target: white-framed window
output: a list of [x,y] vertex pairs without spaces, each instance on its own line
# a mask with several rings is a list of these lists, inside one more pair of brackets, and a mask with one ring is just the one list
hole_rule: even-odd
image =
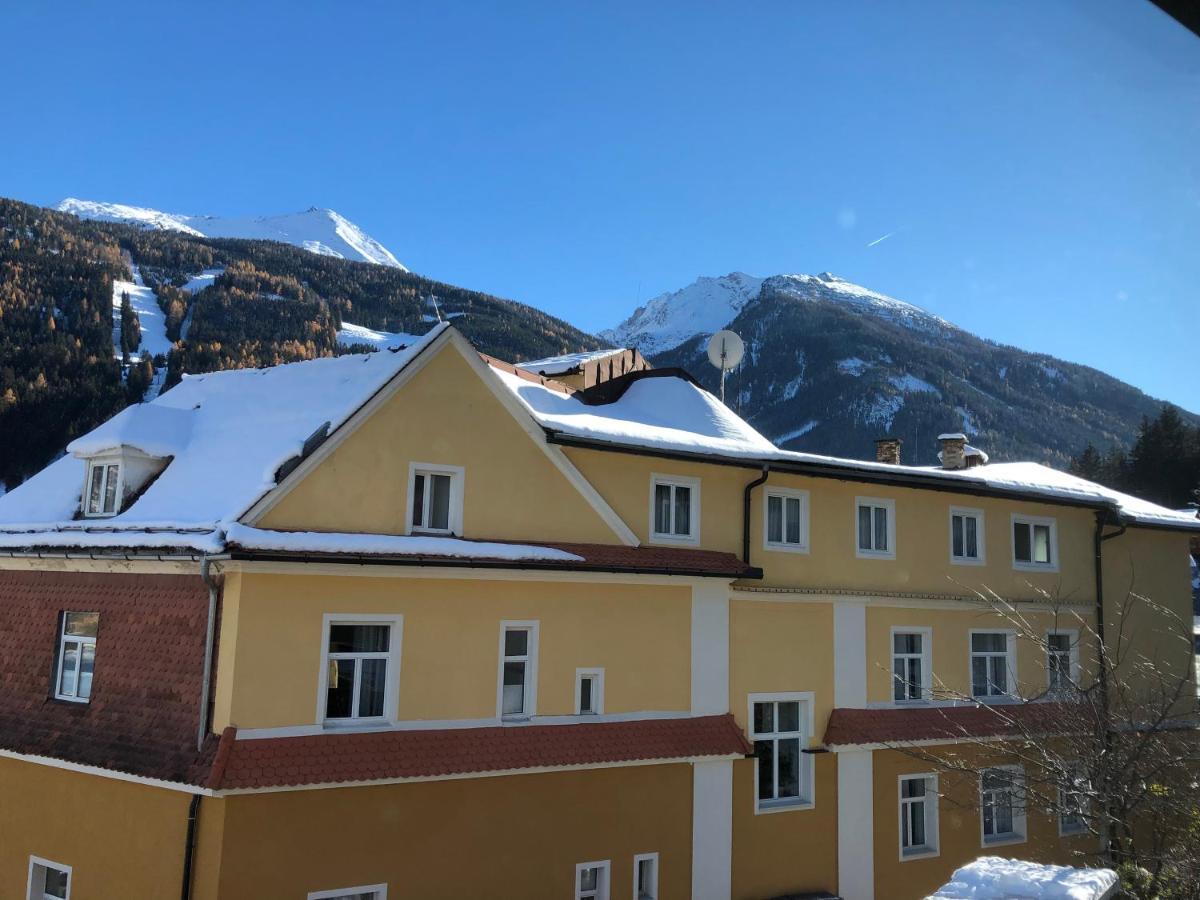
[[409,469],[409,483],[407,517],[407,533],[462,535],[464,469],[460,467],[411,462]]
[[318,721],[328,726],[371,724],[395,720],[397,716],[398,690],[402,636],[402,615],[347,615],[325,614],[323,622],[322,662],[319,684]]
[[1059,810],[1058,823],[1059,836],[1063,837],[1081,834],[1087,831],[1088,827],[1084,812],[1088,803],[1091,790],[1089,781],[1080,764],[1076,763],[1069,767],[1069,774],[1072,782],[1069,789],[1065,784],[1058,789]]
[[536,704],[538,636],[538,621],[503,621],[500,630],[500,655],[497,704],[499,717],[506,719],[527,719],[535,715]]
[[633,900],[658,900],[659,896],[658,885],[659,853],[655,852],[635,855],[633,865]]
[[650,493],[650,534],[653,542],[687,543],[694,544],[700,541],[700,479],[684,476],[652,474]]
[[575,900],[609,900],[610,864],[608,860],[576,864],[575,891]]
[[781,488],[768,488],[765,493],[763,531],[765,549],[807,553],[809,549],[809,491]]
[[855,537],[856,555],[861,558],[894,559],[896,538],[895,517],[895,501],[888,499],[857,497],[855,501]]
[[1019,569],[1053,571],[1058,571],[1057,531],[1056,522],[1054,518],[1026,516],[1014,514],[1012,518],[1013,567]]
[[77,702],[88,702],[91,696],[99,614],[94,612],[75,612],[65,611],[62,617],[55,688],[55,698]]
[[580,715],[597,715],[603,713],[604,699],[604,668],[580,668],[576,670],[575,693],[575,714]]
[[749,717],[756,760],[755,781],[756,813],[780,810],[810,808],[813,804],[813,767],[811,755],[804,753],[813,730],[813,694],[809,692],[789,692],[777,694],[749,694]]
[[72,867],[31,855],[29,862],[27,885],[27,900],[70,900]]
[[929,701],[932,697],[932,630],[927,627],[898,627],[891,628],[892,649],[893,701],[899,703]]
[[387,884],[382,884],[312,892],[307,894],[307,900],[387,900]]
[[950,507],[950,557],[952,563],[964,565],[984,565],[985,559],[984,512],[980,509],[957,507]]
[[971,696],[977,698],[1007,697],[1016,695],[1015,673],[1016,668],[1015,633],[1004,630],[971,630],[969,634],[970,648]]
[[1073,629],[1057,629],[1046,633],[1046,650],[1047,688],[1050,693],[1063,693],[1068,691],[1079,682],[1078,631]]
[[1021,766],[997,766],[983,771],[980,778],[982,846],[1004,843],[1016,843],[1026,839],[1024,774]]
[[917,774],[899,776],[899,812],[900,860],[937,855],[939,851],[938,828],[938,779],[936,774]]
[[86,517],[103,517],[112,516],[119,512],[122,482],[122,468],[117,457],[93,460],[88,463],[84,497],[83,512]]

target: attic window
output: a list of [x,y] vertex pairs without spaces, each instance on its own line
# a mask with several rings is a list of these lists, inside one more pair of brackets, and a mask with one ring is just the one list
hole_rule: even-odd
[[462,486],[464,470],[460,467],[413,464],[410,468],[410,483],[408,513],[408,533],[462,535]]
[[111,460],[101,460],[88,463],[85,515],[91,517],[113,516],[118,510],[121,478],[121,467],[118,461]]

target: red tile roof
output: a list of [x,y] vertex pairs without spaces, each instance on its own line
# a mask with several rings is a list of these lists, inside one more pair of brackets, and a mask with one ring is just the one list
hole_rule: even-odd
[[587,544],[538,541],[508,542],[562,550],[583,560],[500,560],[483,557],[376,554],[350,554],[259,550],[252,548],[239,548],[235,542],[230,543],[233,559],[299,559],[335,562],[343,559],[356,563],[366,560],[380,564],[578,571],[613,571],[649,574],[734,578],[762,578],[762,569],[745,564],[735,553],[685,548],[644,546],[633,547],[617,544]]
[[[101,574],[0,571],[0,748],[24,754],[50,757],[163,780],[186,781],[196,760],[195,744],[199,715],[207,597],[206,587],[198,576]],[[68,610],[100,613],[92,695],[88,704],[53,699],[60,613]]]
[[931,741],[1014,736],[1023,733],[1047,734],[1061,732],[1064,722],[1072,718],[1061,703],[1017,703],[1012,704],[916,707],[872,709],[833,709],[826,728],[823,742],[829,747],[841,746],[897,744],[919,741]]
[[731,715],[558,725],[519,725],[437,730],[413,730],[236,740],[231,728],[224,735],[206,786],[213,789],[247,789],[478,774],[503,771],[720,756],[745,755],[753,750]]

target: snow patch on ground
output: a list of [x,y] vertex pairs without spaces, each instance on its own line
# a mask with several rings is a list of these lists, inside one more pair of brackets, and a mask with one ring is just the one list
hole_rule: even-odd
[[878,393],[870,403],[861,402],[855,403],[864,424],[878,426],[886,431],[890,431],[895,417],[904,404],[904,395],[897,395],[889,396]]
[[840,373],[856,377],[861,376],[865,371],[873,366],[873,364],[856,357],[852,357],[840,360],[835,364]]
[[931,895],[930,900],[1012,900],[1101,900],[1114,896],[1118,888],[1118,878],[1114,871],[1107,869],[1089,869],[1050,865],[990,856],[979,858],[955,871],[950,882]]
[[773,441],[778,445],[782,445],[788,442],[804,435],[810,432],[821,423],[817,420],[810,420],[802,425],[798,428],[776,437]]
[[979,434],[980,430],[978,424],[967,407],[961,406],[956,406],[955,409],[961,418],[962,426],[962,432],[968,435]]
[[783,390],[782,395],[783,400],[789,400],[797,395],[804,382],[804,376],[801,374],[790,381],[786,384]]
[[932,393],[940,396],[940,391],[933,385],[911,374],[906,373],[899,376],[891,376],[887,379],[896,389],[906,393]]
[[113,331],[114,355],[121,360],[121,316],[122,294],[129,293],[131,305],[137,316],[141,332],[140,342],[136,351],[130,354],[131,361],[139,362],[143,359],[168,354],[173,344],[166,337],[166,318],[152,289],[145,285],[137,265],[132,265],[133,281],[113,280]]
[[410,345],[420,339],[416,336],[404,333],[394,333],[377,330],[343,321],[343,326],[337,333],[337,340],[340,345],[346,347],[357,345],[368,345],[376,349],[383,349],[395,346]]
[[220,275],[224,273],[225,269],[221,267],[219,268],[212,268],[203,270],[200,274],[192,277],[182,286],[182,290],[186,291],[193,294],[211,286]]

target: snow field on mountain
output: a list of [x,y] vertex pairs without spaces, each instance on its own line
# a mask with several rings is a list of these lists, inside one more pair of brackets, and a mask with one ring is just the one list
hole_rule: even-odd
[[166,317],[159,306],[153,290],[144,284],[138,268],[135,264],[132,268],[133,281],[113,281],[113,333],[114,355],[121,360],[121,318],[122,294],[128,293],[131,305],[137,316],[141,332],[141,339],[136,351],[130,354],[131,361],[139,362],[145,358],[168,354],[173,343],[166,338]]

